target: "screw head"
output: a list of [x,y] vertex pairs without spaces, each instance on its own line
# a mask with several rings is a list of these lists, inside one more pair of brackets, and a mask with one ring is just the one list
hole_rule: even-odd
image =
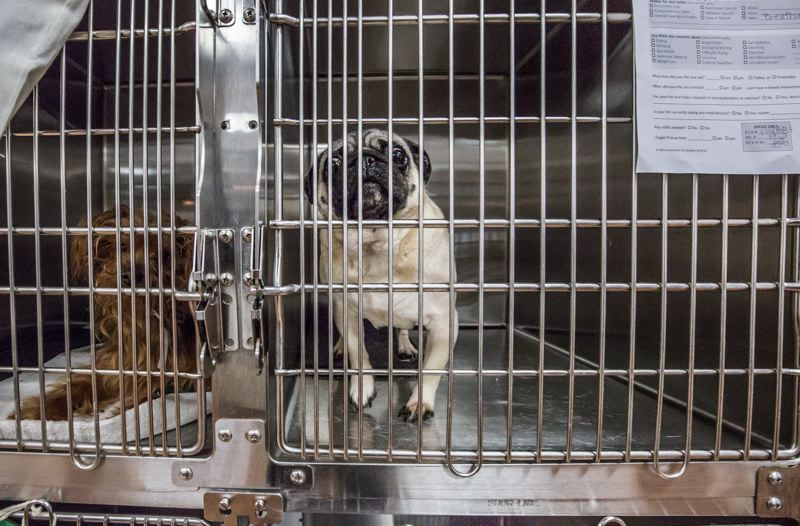
[[255,10],[252,8],[248,8],[244,10],[243,15],[243,20],[247,23],[251,23],[255,22],[256,16]]
[[204,281],[207,286],[212,287],[216,284],[217,280],[217,278],[216,274],[212,273],[207,273],[204,277],[203,281]]
[[232,433],[230,430],[226,429],[221,429],[218,433],[218,438],[223,442],[229,442],[232,438]]
[[227,514],[230,513],[231,509],[231,499],[227,497],[223,497],[219,502],[219,509],[223,514]]
[[233,19],[233,14],[231,10],[229,9],[224,9],[220,11],[219,17],[219,21],[224,24],[229,24]]
[[252,236],[253,232],[252,228],[246,228],[242,230],[242,236],[245,241],[249,242],[252,240]]
[[221,241],[225,243],[230,243],[233,239],[234,235],[232,230],[228,229],[224,229],[219,232],[218,236]]
[[267,512],[267,507],[266,502],[263,498],[259,498],[254,502],[254,507],[256,514],[259,518],[263,518]]
[[256,429],[252,429],[247,431],[245,437],[246,435],[247,440],[251,442],[251,443],[255,443],[259,442],[261,438],[261,434],[259,430]]
[[289,474],[289,478],[292,483],[296,485],[302,485],[307,481],[307,476],[305,470],[298,468],[296,468],[291,470]]
[[190,468],[186,467],[182,467],[184,468],[180,468],[179,473],[180,478],[184,480],[190,480],[193,476],[193,472]]
[[230,273],[225,272],[227,273],[222,273],[220,276],[220,280],[223,286],[228,286],[232,284],[233,282],[233,275]]
[[768,478],[769,483],[773,485],[778,485],[782,483],[784,479],[782,472],[774,471],[769,473]]
[[258,128],[258,122],[254,120],[250,120],[252,121],[249,121],[248,125],[251,130],[254,130]]
[[230,127],[230,121],[228,120],[223,120],[221,124],[221,128],[224,130],[228,130]]
[[768,499],[767,504],[767,508],[771,511],[777,511],[781,509],[783,505],[783,503],[781,499],[777,497],[772,497]]

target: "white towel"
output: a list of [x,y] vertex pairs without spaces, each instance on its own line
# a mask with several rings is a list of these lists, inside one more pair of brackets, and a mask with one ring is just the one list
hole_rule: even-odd
[[36,0],[35,4],[31,2],[2,2],[3,15],[0,19],[0,33],[2,40],[0,47],[0,62],[3,68],[3,73],[0,77],[0,137],[4,132],[7,124],[13,114],[21,105],[57,55],[66,40],[84,16],[89,0]]
[[[0,382],[0,439],[17,439],[15,420],[5,418],[14,411],[14,390],[13,377]],[[122,415],[101,414],[99,422],[101,444],[120,444],[121,437]],[[125,412],[127,440],[132,441],[135,435],[134,411],[138,409],[140,437],[149,437],[149,405],[145,401],[136,408],[129,409]],[[198,394],[193,392],[179,393],[180,415],[180,426],[185,425],[198,419]],[[95,443],[94,421],[92,416],[74,416],[74,434],[76,443]],[[48,421],[46,425],[48,442],[67,442],[69,437],[68,423],[64,421]],[[20,398],[24,399],[32,395],[38,395],[38,375],[34,373],[20,373]],[[27,420],[21,422],[22,440],[41,440],[41,421]],[[166,431],[176,429],[175,404],[175,393],[166,395]],[[164,428],[161,407],[161,397],[153,399],[153,436],[160,434]],[[90,363],[89,348],[72,350],[72,367],[88,367]],[[46,363],[50,367],[63,367],[66,361],[65,355],[61,354]],[[48,387],[64,375],[49,372],[45,377],[45,382]],[[206,393],[206,412],[209,413],[211,408],[211,393]]]

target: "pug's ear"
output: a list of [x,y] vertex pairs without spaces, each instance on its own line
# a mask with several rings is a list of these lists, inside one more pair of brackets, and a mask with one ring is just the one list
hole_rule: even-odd
[[[427,152],[423,151],[422,171],[424,184],[428,185],[432,172],[432,167],[430,158]],[[412,153],[414,163],[420,170],[419,149],[420,151],[419,145],[415,142],[410,140],[406,140],[408,146]]]
[[305,176],[304,183],[304,189],[306,197],[310,204],[314,205],[313,184],[312,179],[314,170],[312,166],[307,172]]

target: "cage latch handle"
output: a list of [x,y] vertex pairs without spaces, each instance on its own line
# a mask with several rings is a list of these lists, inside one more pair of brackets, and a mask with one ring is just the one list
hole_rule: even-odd
[[243,279],[245,287],[249,287],[248,302],[250,306],[250,317],[252,325],[253,350],[256,362],[256,372],[259,376],[263,371],[265,360],[265,352],[264,348],[265,332],[263,321],[263,296],[260,292],[263,286],[261,269],[263,264],[264,242],[263,225],[256,224],[252,227],[246,227],[242,229],[243,247],[244,254],[242,259],[244,264],[243,273]]
[[[219,289],[219,281],[216,269],[215,245],[216,233],[212,230],[203,230],[199,234],[195,244],[194,265],[192,277],[201,294],[201,299],[195,312],[196,321],[201,344],[200,355],[200,360],[203,372],[206,378],[210,378],[216,364],[218,355],[221,351],[224,340],[222,310]],[[213,268],[207,267],[210,262]]]

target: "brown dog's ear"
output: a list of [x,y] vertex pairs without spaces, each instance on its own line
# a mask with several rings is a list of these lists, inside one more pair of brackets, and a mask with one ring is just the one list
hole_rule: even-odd
[[[318,178],[320,175],[320,169],[324,169],[326,167],[328,152],[326,149],[316,157],[314,161],[317,164],[309,166],[309,167],[304,179],[304,190],[306,197],[310,204],[315,205],[314,192],[314,180],[315,166],[318,168],[317,173]],[[319,193],[319,186],[317,189],[317,193]]]
[[[73,236],[70,243],[69,259],[70,271],[70,277],[73,285],[83,285],[88,283],[88,239],[86,234],[78,234],[77,236]],[[86,217],[80,221],[79,226],[84,228],[87,224]]]
[[[176,267],[176,283],[180,283],[182,287],[187,282],[193,266],[193,259],[194,255],[193,250],[195,236],[193,233],[175,232],[175,245],[173,257]],[[184,227],[190,225],[186,221],[176,215],[174,223],[176,228]],[[165,219],[165,224],[167,224],[168,219]]]

